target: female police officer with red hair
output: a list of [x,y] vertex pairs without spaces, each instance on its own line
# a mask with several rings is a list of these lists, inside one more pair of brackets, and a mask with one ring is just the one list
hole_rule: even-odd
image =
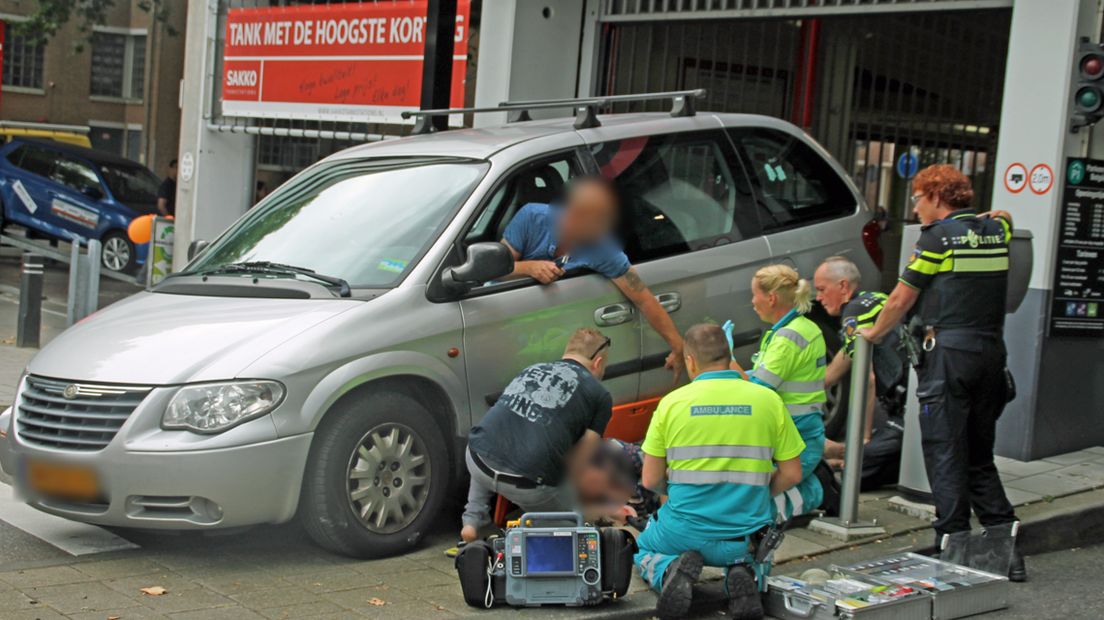
[[[910,261],[874,326],[859,332],[869,340],[877,344],[910,310],[920,323],[912,336],[922,341],[923,355],[917,370],[924,458],[937,512],[935,528],[938,535],[970,530],[971,506],[984,527],[1011,523],[1017,519],[999,478],[993,456],[996,423],[1010,395],[1003,335],[1008,269],[1008,246],[1013,228],[1010,214],[999,210],[979,215],[972,210],[973,192],[970,180],[951,165],[934,165],[920,172],[914,179],[911,201],[923,227]],[[1021,556],[1016,555],[1009,576],[1014,582],[1027,579]]]

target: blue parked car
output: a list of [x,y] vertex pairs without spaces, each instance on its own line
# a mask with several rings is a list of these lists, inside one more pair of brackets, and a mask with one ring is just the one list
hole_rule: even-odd
[[105,268],[116,271],[131,272],[144,262],[148,244],[135,247],[126,234],[129,223],[138,216],[157,213],[157,194],[160,181],[150,170],[138,163],[106,153],[62,143],[24,139],[15,139],[0,148],[0,201],[3,207],[0,225],[18,224],[39,235],[70,241],[75,235],[87,239],[95,238],[102,242],[102,263]]

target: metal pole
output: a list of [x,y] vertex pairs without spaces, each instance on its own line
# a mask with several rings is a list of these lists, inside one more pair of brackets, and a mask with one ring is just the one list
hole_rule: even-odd
[[101,265],[101,242],[97,239],[90,239],[88,243],[87,261],[88,259],[87,283],[84,312],[82,318],[95,312],[98,308],[98,301],[100,277]]
[[42,294],[44,271],[44,257],[25,251],[22,257],[22,268],[20,286],[20,299],[18,311],[18,322],[16,347],[38,348],[40,343]]
[[[421,109],[434,109],[449,108],[451,88],[454,46],[454,37],[456,29],[457,0],[428,0],[426,22],[421,97]],[[445,130],[448,126],[448,116],[441,116],[428,119],[437,130]]]
[[871,371],[872,345],[860,336],[856,341],[850,372],[851,377],[845,450],[845,463],[842,475],[842,487],[839,518],[819,518],[809,524],[810,529],[847,541],[857,537],[885,534],[885,530],[875,522],[861,522],[858,513],[862,470],[863,434],[867,412],[867,398]]
[[845,524],[857,522],[858,518],[858,506],[861,481],[864,425],[867,413],[866,409],[872,354],[872,346],[865,338],[859,337],[855,339],[855,348],[852,363],[845,451],[845,466],[843,471],[840,518]]
[[71,326],[79,319],[78,298],[80,291],[81,258],[79,241],[74,240],[71,244],[70,252],[69,275],[67,301],[67,318],[66,325]]

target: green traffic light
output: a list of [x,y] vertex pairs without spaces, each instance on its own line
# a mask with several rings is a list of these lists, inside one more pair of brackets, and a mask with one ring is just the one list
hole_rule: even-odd
[[1101,95],[1096,89],[1090,88],[1084,88],[1077,93],[1077,103],[1082,109],[1091,111],[1096,109],[1101,103]]

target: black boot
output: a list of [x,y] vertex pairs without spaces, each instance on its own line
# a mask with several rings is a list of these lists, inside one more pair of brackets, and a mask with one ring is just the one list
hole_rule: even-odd
[[826,516],[833,517],[838,517],[840,513],[841,493],[841,486],[830,466],[822,459],[815,468],[813,472],[820,482],[823,489],[823,500],[819,508],[823,510]]
[[751,571],[745,565],[737,565],[729,568],[725,581],[725,590],[729,600],[728,611],[732,620],[760,620],[765,616],[757,583]]
[[664,575],[663,582],[657,604],[657,614],[661,620],[673,620],[685,617],[690,609],[692,598],[692,586],[700,576],[704,562],[702,555],[696,551],[690,551],[682,554],[669,565]]
[[1009,568],[1008,577],[1011,582],[1021,583],[1022,582],[1026,582],[1028,578],[1024,559],[1021,553],[1018,550],[1013,552],[1012,560]]

